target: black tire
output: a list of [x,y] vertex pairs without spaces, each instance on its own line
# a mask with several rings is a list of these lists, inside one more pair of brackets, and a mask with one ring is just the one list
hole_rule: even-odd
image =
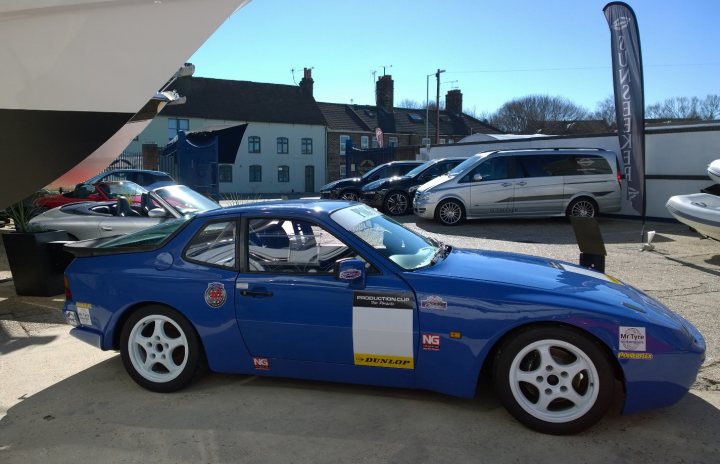
[[452,226],[462,223],[465,219],[465,212],[464,207],[460,201],[453,199],[449,199],[441,202],[438,205],[435,212],[435,219],[443,225]]
[[383,204],[383,208],[386,213],[392,216],[400,216],[406,214],[410,208],[410,199],[407,193],[400,191],[390,191],[385,197]]
[[[506,409],[520,422],[532,429],[544,433],[559,435],[578,433],[590,427],[602,418],[612,405],[615,388],[614,370],[611,361],[602,346],[590,336],[573,329],[561,326],[553,327],[544,326],[525,329],[505,341],[496,354],[493,367],[493,382],[496,391]],[[568,369],[572,362],[579,367]]]
[[120,346],[121,356],[124,367],[134,381],[146,389],[157,392],[171,392],[179,390],[189,384],[204,359],[201,344],[195,330],[188,320],[176,311],[162,305],[149,305],[136,310],[127,320],[122,328]]
[[566,210],[566,217],[596,217],[598,214],[598,208],[597,204],[593,199],[586,197],[581,197],[573,200],[568,206]]
[[358,192],[354,190],[345,190],[347,191],[343,191],[339,196],[339,199],[350,201],[360,201],[360,197]]

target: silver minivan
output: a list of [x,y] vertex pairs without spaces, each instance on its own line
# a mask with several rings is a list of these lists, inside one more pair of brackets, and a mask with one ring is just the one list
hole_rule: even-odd
[[521,217],[574,216],[593,217],[600,213],[616,212],[621,210],[620,170],[617,155],[609,150],[584,148],[580,149],[559,148],[555,149],[529,149],[490,151],[474,155],[444,175],[436,178],[418,188],[413,199],[413,212],[422,218],[435,219],[444,225],[455,225],[466,219],[494,217]]

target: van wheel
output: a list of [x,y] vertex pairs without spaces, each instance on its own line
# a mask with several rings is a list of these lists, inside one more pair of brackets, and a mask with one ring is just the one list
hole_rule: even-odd
[[565,214],[569,217],[596,217],[598,213],[598,209],[596,203],[592,200],[588,198],[578,198],[572,201],[568,206]]
[[463,205],[457,200],[450,199],[442,202],[438,205],[435,216],[438,221],[444,225],[452,226],[461,223],[465,217],[465,213]]

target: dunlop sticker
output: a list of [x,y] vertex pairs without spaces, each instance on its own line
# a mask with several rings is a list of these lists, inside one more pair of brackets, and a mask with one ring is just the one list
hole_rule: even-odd
[[414,361],[412,357],[366,354],[355,353],[354,358],[354,364],[357,365],[404,369],[414,369]]

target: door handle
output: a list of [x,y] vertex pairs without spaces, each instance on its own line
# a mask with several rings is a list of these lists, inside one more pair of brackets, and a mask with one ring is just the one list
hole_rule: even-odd
[[241,296],[260,297],[270,297],[274,294],[273,293],[268,291],[257,291],[243,290],[240,292]]
[[508,187],[513,185],[514,184],[507,182],[505,182],[501,184],[504,187]]
[[111,231],[113,230],[112,227],[108,226],[101,226],[101,229],[105,231]]
[[522,181],[517,183],[516,184],[516,185],[525,186],[527,183],[528,182]]

